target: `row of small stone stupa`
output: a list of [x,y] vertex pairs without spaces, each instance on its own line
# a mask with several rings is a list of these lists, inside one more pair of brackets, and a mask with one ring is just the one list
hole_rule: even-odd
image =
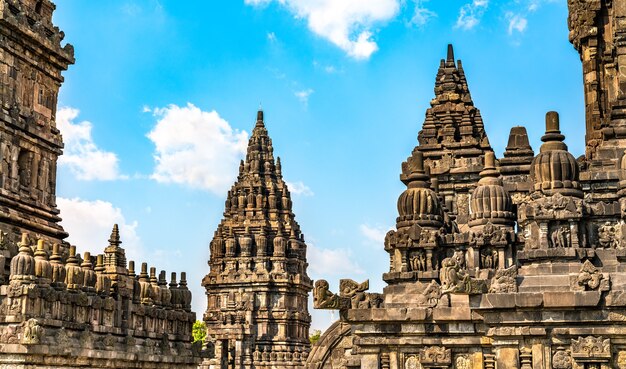
[[15,333],[13,337],[0,337],[2,342],[28,344],[48,344],[77,339],[76,347],[88,349],[117,350],[116,345],[134,347],[142,344],[141,353],[169,353],[174,349],[183,354],[191,351],[190,338],[191,327],[195,320],[195,313],[191,312],[191,293],[187,287],[186,274],[181,272],[180,284],[176,280],[176,273],[172,273],[169,285],[164,270],[157,277],[156,268],[152,267],[149,274],[147,263],[142,264],[140,274],[136,275],[133,261],[129,261],[127,269],[124,249],[120,247],[121,243],[117,224],[103,253],[94,258],[86,251],[83,258],[76,254],[76,246],[70,246],[67,257],[63,256],[59,244],[54,244],[50,253],[42,239],[34,246],[26,232],[18,244],[19,252],[11,258],[8,280],[0,289],[0,313],[7,322],[23,322],[3,331]]

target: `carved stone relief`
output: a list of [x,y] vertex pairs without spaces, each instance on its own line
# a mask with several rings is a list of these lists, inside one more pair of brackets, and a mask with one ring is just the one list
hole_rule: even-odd
[[554,354],[552,359],[553,367],[555,369],[571,369],[572,367],[572,361],[571,357],[569,353],[563,349],[558,349]]

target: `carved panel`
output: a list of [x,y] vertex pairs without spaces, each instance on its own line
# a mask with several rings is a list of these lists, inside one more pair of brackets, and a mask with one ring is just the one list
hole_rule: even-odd
[[572,340],[571,347],[572,357],[578,361],[585,361],[585,359],[594,359],[601,358],[610,359],[611,355],[610,344],[610,339],[604,339],[600,337],[587,336],[589,337],[579,337],[578,339]]
[[555,369],[571,369],[572,367],[572,360],[570,354],[566,351],[562,349],[558,349],[554,354],[552,359],[553,367]]

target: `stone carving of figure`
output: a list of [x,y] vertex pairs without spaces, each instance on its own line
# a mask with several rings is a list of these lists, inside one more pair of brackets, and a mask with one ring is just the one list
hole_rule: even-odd
[[31,319],[26,321],[24,325],[24,331],[22,341],[23,344],[39,344],[42,336],[43,336],[43,328],[39,324],[36,319]]
[[456,262],[460,269],[465,269],[466,266],[465,261],[465,252],[461,250],[455,250],[453,257],[456,259]]
[[55,197],[56,193],[56,160],[52,160],[49,164],[48,186],[47,188],[49,193],[48,204],[53,207],[56,207],[56,201]]
[[552,231],[550,239],[553,248],[566,248],[570,246],[570,234],[568,226],[560,226]]
[[251,186],[248,194],[247,197],[247,207],[249,208],[253,208],[255,205],[255,199],[256,197],[254,193],[254,190]]
[[424,251],[422,249],[413,255],[413,256],[410,261],[412,271],[426,271],[426,256]]
[[441,296],[441,288],[436,281],[432,280],[429,285],[427,285],[425,289],[421,294],[417,295],[417,299],[416,299],[418,306],[435,307],[438,303]]
[[606,222],[598,228],[598,242],[601,247],[606,248],[614,248],[617,246],[619,237],[618,233],[618,229],[615,225],[610,222]]
[[485,249],[481,254],[481,262],[482,268],[489,269],[494,269],[498,267],[498,251],[495,249]]
[[341,306],[339,296],[333,293],[329,289],[329,284],[325,279],[316,281],[313,293],[314,297],[314,307],[317,309],[339,309]]
[[49,182],[48,178],[49,172],[49,161],[43,157],[40,163],[40,169],[38,177],[38,181],[37,185],[38,189],[42,191],[42,200],[44,203],[46,202],[47,188]]
[[19,150],[20,152],[19,147],[16,146],[18,145],[14,145],[11,149],[11,158],[10,162],[11,168],[11,173],[10,177],[13,181],[12,182],[12,189],[13,191],[17,191],[18,187],[17,186],[19,182],[18,180],[19,176],[18,174],[19,172],[18,162]]
[[9,184],[11,176],[11,149],[8,143],[3,142],[0,148],[1,152],[0,173],[2,180],[2,185],[4,189],[9,189]]
[[452,257],[443,260],[441,269],[440,276],[443,292],[461,292],[467,290],[467,285],[469,282],[469,275],[462,272],[456,258]]
[[26,150],[22,150],[19,155],[18,162],[18,172],[20,186],[29,187],[31,183],[32,159],[32,154]]

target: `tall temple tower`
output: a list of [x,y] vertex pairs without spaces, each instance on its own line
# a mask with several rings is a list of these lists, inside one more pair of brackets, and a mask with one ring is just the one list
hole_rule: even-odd
[[616,169],[616,164],[621,157],[626,146],[626,47],[626,6],[623,1],[599,0],[568,0],[569,12],[568,24],[570,31],[569,39],[580,54],[583,70],[586,123],[586,155],[591,167],[601,167]]
[[469,195],[478,179],[484,163],[484,153],[492,150],[485,132],[483,121],[479,110],[474,106],[461,61],[455,62],[452,44],[448,46],[447,58],[441,60],[435,83],[435,96],[430,103],[431,107],[427,109],[424,124],[418,136],[419,145],[414,149],[423,152],[425,165],[430,168],[430,175],[437,179],[439,192],[447,209],[456,216],[459,224],[466,224],[469,216]]
[[203,319],[207,323],[208,340],[215,344],[215,358],[205,362],[204,367],[214,369],[267,368],[301,368],[310,349],[308,336],[311,319],[307,306],[308,296],[313,284],[307,275],[306,248],[303,235],[293,213],[290,193],[282,176],[280,158],[274,160],[272,143],[264,123],[263,112],[259,110],[256,123],[250,138],[245,161],[241,162],[237,181],[228,193],[223,219],[219,225],[210,244],[210,272],[202,282],[208,297],[208,307]]
[[68,235],[60,225],[55,193],[57,160],[63,149],[62,138],[55,121],[58,94],[63,78],[61,73],[74,63],[73,48],[70,44],[60,47],[65,34],[52,24],[52,15],[56,5],[48,0],[0,0],[0,209],[0,230],[3,237],[18,242],[21,232],[27,232],[50,243],[60,243]]

